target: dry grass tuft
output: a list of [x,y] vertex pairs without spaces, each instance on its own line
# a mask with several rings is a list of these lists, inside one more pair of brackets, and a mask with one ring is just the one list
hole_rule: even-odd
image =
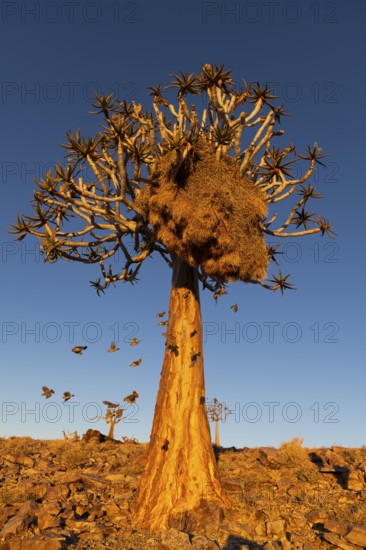
[[290,441],[285,442],[281,443],[279,450],[277,459],[280,464],[285,465],[289,467],[300,467],[311,463],[308,453],[305,448],[302,447],[303,439],[304,438],[296,437]]
[[299,437],[296,437],[292,440],[287,442],[283,442],[280,446],[277,458],[278,463],[287,468],[292,468],[297,479],[311,484],[316,483],[320,475],[317,467],[311,460],[308,451],[302,447],[303,439]]
[[3,439],[1,442],[6,448],[10,453],[19,454],[26,454],[29,450],[30,444],[34,445],[34,441],[29,436],[22,437],[12,436],[7,439]]
[[61,456],[61,461],[66,468],[71,469],[80,468],[86,465],[89,461],[90,456],[90,452],[82,445],[75,445],[71,442],[66,441]]
[[5,482],[0,488],[0,504],[8,504],[6,505],[23,502],[25,501],[25,493],[23,488],[19,485],[13,483],[9,483]]
[[268,263],[268,256],[264,238],[258,223],[265,217],[267,210],[265,198],[261,192],[240,175],[237,161],[226,155],[217,160],[215,147],[202,136],[183,162],[179,162],[176,151],[171,151],[163,155],[157,164],[155,172],[152,176],[153,184],[145,186],[141,192],[138,201],[148,220],[155,230],[157,238],[167,247],[170,252],[193,266],[201,266],[206,274],[226,282],[237,280],[247,281],[252,278],[262,279],[266,274]]

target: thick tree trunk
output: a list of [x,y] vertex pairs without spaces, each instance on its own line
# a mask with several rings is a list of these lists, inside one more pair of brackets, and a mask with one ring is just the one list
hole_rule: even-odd
[[109,428],[108,437],[109,437],[113,439],[114,437],[114,429],[115,425],[112,421]]
[[202,329],[197,272],[183,261],[174,259],[166,348],[157,400],[146,465],[133,506],[133,517],[137,525],[156,531],[162,531],[168,528],[168,518],[198,507],[202,501],[215,502],[225,509],[231,504],[221,485],[217,466],[211,442],[210,431],[205,404],[205,395],[202,338]]
[[220,447],[219,429],[218,420],[216,420],[215,423],[215,445],[216,447]]

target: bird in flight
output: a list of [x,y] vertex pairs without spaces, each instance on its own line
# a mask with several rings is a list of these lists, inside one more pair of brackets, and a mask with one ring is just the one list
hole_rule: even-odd
[[139,396],[138,392],[136,392],[135,389],[132,393],[124,398],[123,401],[130,403],[134,403]]
[[45,386],[43,386],[42,389],[43,393],[41,395],[45,397],[46,399],[51,397],[54,393],[54,390],[49,388]]
[[158,318],[160,318],[164,316],[165,314],[166,316],[166,312],[164,311],[157,313],[156,316]]
[[135,346],[140,343],[140,339],[139,341],[136,337],[134,337],[131,339],[130,346]]
[[235,312],[239,311],[238,310],[238,306],[239,305],[235,304],[231,306],[231,309]]
[[74,394],[72,394],[69,392],[64,392],[63,395],[64,402],[68,401],[71,397],[74,397]]
[[72,351],[76,354],[82,355],[82,352],[86,350],[87,348],[87,346],[74,346],[76,347],[72,348]]
[[135,361],[130,364],[131,367],[137,367],[142,363],[142,359],[141,358]]
[[163,326],[167,325],[168,321],[161,321],[156,324],[159,326]]
[[111,352],[115,352],[119,350],[121,348],[117,348],[115,342],[112,341],[110,347],[107,351],[113,353]]
[[109,401],[103,401],[102,403],[106,405],[109,408],[116,408],[120,405],[119,404],[113,403]]

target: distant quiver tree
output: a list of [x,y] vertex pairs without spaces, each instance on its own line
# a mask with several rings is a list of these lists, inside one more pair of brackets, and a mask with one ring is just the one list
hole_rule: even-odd
[[233,411],[229,411],[228,407],[223,402],[219,402],[217,398],[213,398],[213,400],[206,402],[206,408],[209,420],[215,423],[215,447],[220,447],[219,425],[218,424],[220,421],[225,423],[227,416]]

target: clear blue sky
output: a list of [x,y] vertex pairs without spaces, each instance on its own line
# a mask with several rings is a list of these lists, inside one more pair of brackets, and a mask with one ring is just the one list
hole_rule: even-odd
[[[170,271],[159,257],[145,262],[138,286],[120,285],[99,298],[88,283],[98,277],[98,266],[82,266],[69,263],[44,264],[36,240],[14,241],[6,231],[20,212],[29,213],[34,178],[65,154],[58,144],[64,142],[66,130],[80,128],[85,135],[93,135],[99,124],[98,118],[87,114],[94,90],[116,93],[121,99],[135,99],[152,108],[146,86],[168,83],[170,71],[198,72],[203,63],[225,64],[238,80],[270,82],[292,116],[282,120],[283,144],[294,142],[300,149],[316,141],[330,157],[317,175],[317,189],[327,197],[313,208],[331,219],[338,237],[290,239],[281,266],[298,289],[283,295],[238,282],[216,305],[208,292],[202,293],[207,396],[220,398],[234,412],[220,428],[224,446],[277,445],[296,436],[303,437],[306,446],[365,445],[365,306],[363,218],[365,198],[364,172],[365,74],[364,67],[366,5],[363,1],[309,2],[171,2],[165,1],[83,2],[3,2],[0,17],[1,52],[1,219],[1,373],[0,400],[2,409],[0,436],[29,435],[35,438],[60,438],[62,428],[83,433],[89,428],[106,429],[105,424],[91,422],[103,400],[119,401],[135,388],[140,394],[138,409],[129,411],[128,422],[118,425],[116,436],[125,434],[146,442],[149,438],[164,349],[164,340],[154,314],[168,307]],[[56,391],[52,401],[40,397],[42,384]],[[121,350],[114,354],[105,353],[112,339],[118,339]],[[70,351],[74,344],[89,345],[81,358]],[[76,395],[68,405],[62,404],[61,394],[67,390]],[[135,349],[127,344],[133,334],[142,341]],[[129,363],[142,356],[143,364],[134,370]],[[236,314],[229,309],[234,302],[240,306]]]

